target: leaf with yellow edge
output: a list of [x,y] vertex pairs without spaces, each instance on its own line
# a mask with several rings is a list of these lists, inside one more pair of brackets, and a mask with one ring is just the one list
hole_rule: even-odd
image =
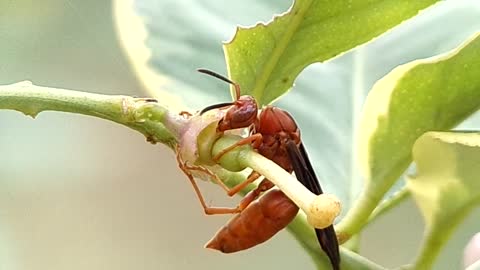
[[419,256],[415,265],[415,269],[430,269],[436,256],[457,226],[480,200],[480,133],[440,132],[428,132],[419,138],[416,142],[413,149],[413,157],[417,167],[417,174],[408,179],[407,186],[420,209],[425,220],[426,228],[423,245]]
[[414,16],[421,10],[433,4],[439,0],[398,1],[394,0],[343,0],[339,1],[301,0],[296,0],[288,12],[276,17],[267,24],[260,23],[251,28],[239,28],[233,40],[224,46],[230,77],[241,85],[243,93],[253,95],[261,105],[268,104],[291,88],[298,74],[307,66],[316,62],[323,62],[370,40],[405,20]]
[[339,230],[348,237],[361,229],[371,212],[412,161],[411,150],[415,141],[425,132],[435,130],[447,130],[451,129],[480,108],[480,33],[477,33],[457,48],[444,54],[431,58],[414,61],[398,67],[376,83],[367,98],[359,128],[359,158],[366,182],[366,186],[361,195],[360,199],[353,207],[339,225]]

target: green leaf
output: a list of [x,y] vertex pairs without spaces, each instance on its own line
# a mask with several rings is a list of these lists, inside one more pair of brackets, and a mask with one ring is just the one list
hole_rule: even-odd
[[363,115],[360,125],[359,148],[360,159],[367,186],[362,195],[361,200],[343,222],[342,229],[348,236],[354,233],[366,222],[362,219],[368,215],[388,190],[400,176],[411,162],[411,149],[416,139],[426,132],[432,130],[446,130],[451,129],[480,108],[480,33],[477,33],[466,42],[448,53],[426,59],[414,61],[398,67],[376,83],[367,98]]
[[239,28],[233,40],[224,46],[230,77],[243,86],[243,93],[253,95],[262,106],[268,104],[290,89],[298,74],[307,66],[313,63],[325,61],[368,41],[405,20],[417,14],[419,10],[426,8],[439,0],[398,1],[394,0],[332,1],[297,0],[287,13],[277,17],[271,22],[266,25],[261,23],[252,28]]
[[114,7],[120,39],[139,77],[144,83],[149,91],[155,95],[169,95],[174,101],[168,105],[183,103],[187,105],[187,110],[200,109],[211,104],[232,100],[227,85],[223,82],[196,72],[198,68],[204,67],[226,75],[225,58],[222,51],[222,41],[230,39],[234,35],[236,25],[252,25],[259,21],[269,21],[273,15],[287,10],[292,0],[260,1],[248,0],[231,2],[212,0],[199,1],[183,0],[133,0],[129,1],[117,0]]
[[426,223],[426,231],[423,244],[415,269],[430,269],[435,258],[454,230],[480,200],[480,183],[479,179],[480,169],[480,133],[463,133],[429,132],[419,138],[416,142],[413,149],[413,155],[417,168],[417,174],[408,179],[407,185],[421,211]]
[[362,167],[367,177],[367,181],[383,181],[385,176],[394,171],[395,178],[399,176],[411,161],[411,148],[416,139],[425,132],[431,130],[446,130],[452,128],[474,112],[480,107],[480,55],[480,33],[475,35],[457,48],[445,54],[427,59],[415,61],[401,66],[397,68],[375,84],[367,99],[360,128],[359,147],[360,160],[364,162]]

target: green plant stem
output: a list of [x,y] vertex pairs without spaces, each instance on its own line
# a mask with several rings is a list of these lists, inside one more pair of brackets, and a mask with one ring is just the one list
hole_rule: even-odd
[[370,223],[390,210],[402,202],[406,199],[410,197],[410,193],[408,189],[404,186],[402,189],[397,192],[390,198],[383,202],[373,211],[368,220],[368,223]]
[[450,237],[464,219],[474,207],[475,203],[474,201],[470,206],[461,209],[457,209],[456,213],[446,219],[430,224],[427,223],[422,246],[414,264],[414,269],[419,270],[427,270],[432,269],[435,260],[438,256]]
[[[414,265],[416,270],[425,270],[432,269],[433,264],[440,251],[444,245],[447,240],[449,235],[453,232],[453,229],[438,231],[436,227],[431,228],[429,232],[425,233],[426,236],[422,245],[422,248],[418,255],[418,256]],[[438,237],[439,233],[444,234],[444,237]]]
[[[328,259],[324,253],[322,252],[313,229],[308,223],[303,213],[301,213],[289,224],[288,229],[295,238],[311,257],[318,269],[330,269],[330,264]],[[386,269],[353,252],[345,248],[340,247],[341,265],[341,270],[383,270]]]
[[329,261],[326,255],[322,252],[318,243],[315,236],[314,231],[309,225],[306,219],[304,214],[300,212],[294,220],[288,225],[287,229],[294,237],[311,258],[317,267],[317,269],[329,269],[330,265]]
[[173,148],[178,138],[178,132],[181,128],[183,122],[182,118],[173,114],[153,100],[117,95],[104,95],[54,88],[38,86],[34,85],[30,82],[22,82],[14,84],[0,86],[0,109],[9,109],[18,111],[34,118],[38,114],[43,111],[59,111],[87,115],[97,117],[118,123],[138,131],[144,135],[148,141],[155,143],[159,142],[167,145]]
[[371,187],[368,185],[364,187],[363,191],[360,196],[352,207],[347,213],[347,214],[337,226],[337,233],[339,237],[339,242],[342,243],[346,242],[351,237],[357,233],[367,224],[368,218],[383,197],[384,192],[380,192],[375,188]]
[[378,173],[376,178],[369,181],[363,189],[359,197],[345,216],[340,222],[337,227],[337,235],[338,233],[340,243],[343,243],[351,237],[362,230],[365,225],[368,224],[370,216],[382,200],[384,196],[394,183],[400,176],[410,163],[410,159],[399,163],[396,167],[397,169],[382,174]]
[[343,247],[353,252],[358,253],[359,253],[360,247],[361,234],[354,234],[349,240],[342,244],[342,248]]

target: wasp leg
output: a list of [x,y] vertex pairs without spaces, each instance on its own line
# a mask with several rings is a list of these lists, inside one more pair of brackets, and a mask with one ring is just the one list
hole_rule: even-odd
[[245,209],[248,205],[260,196],[264,192],[268,190],[275,185],[266,179],[263,179],[258,186],[258,187],[249,192],[240,202],[236,207],[229,208],[227,207],[212,207],[207,205],[198,185],[191,171],[200,171],[210,176],[214,182],[218,184],[226,191],[229,196],[235,195],[249,184],[258,179],[261,175],[254,171],[249,176],[246,180],[231,188],[225,185],[218,177],[207,168],[201,166],[187,165],[181,158],[178,150],[176,157],[178,165],[190,181],[199,200],[207,215],[222,214],[231,214],[238,213]]
[[267,179],[263,179],[260,183],[256,189],[250,191],[240,202],[238,208],[242,211],[251,203],[255,200],[264,192],[270,189],[275,185],[272,183]]
[[200,203],[204,210],[205,214],[209,215],[220,214],[227,214],[238,213],[241,211],[239,207],[238,206],[233,208],[223,207],[212,207],[207,205],[203,196],[196,182],[192,173],[191,172],[191,168],[182,160],[178,151],[177,152],[176,158],[178,163],[179,168],[183,171],[189,180],[193,187],[198,199],[199,199]]

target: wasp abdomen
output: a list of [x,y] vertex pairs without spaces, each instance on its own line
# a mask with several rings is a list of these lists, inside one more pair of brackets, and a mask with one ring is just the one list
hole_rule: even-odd
[[215,249],[225,253],[230,253],[239,251],[250,248],[266,241],[272,237],[279,231],[286,227],[295,217],[299,209],[284,193],[279,190],[275,189],[269,191],[239,214],[234,217],[223,227],[215,235],[206,245],[207,248]]

